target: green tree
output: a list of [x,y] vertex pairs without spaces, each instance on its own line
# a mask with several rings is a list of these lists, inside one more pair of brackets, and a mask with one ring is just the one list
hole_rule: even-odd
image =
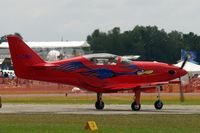
[[111,30],[106,33],[107,32],[100,32],[99,29],[94,30],[92,34],[87,37],[87,41],[91,44],[91,49],[92,49],[94,53],[105,52],[121,55],[138,55],[138,53],[141,57],[140,60],[159,61],[169,63],[174,63],[181,58],[181,49],[198,51],[197,52],[199,56],[200,54],[200,36],[197,35],[191,32],[187,34],[183,34],[183,33],[177,31],[173,31],[169,33],[166,33],[163,29],[159,30],[157,26],[135,26],[132,30],[128,31],[121,32],[119,27],[115,27]]

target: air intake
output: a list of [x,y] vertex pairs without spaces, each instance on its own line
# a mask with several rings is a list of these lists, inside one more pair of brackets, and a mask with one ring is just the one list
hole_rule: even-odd
[[175,71],[174,70],[170,70],[167,72],[171,75],[174,75],[175,73]]

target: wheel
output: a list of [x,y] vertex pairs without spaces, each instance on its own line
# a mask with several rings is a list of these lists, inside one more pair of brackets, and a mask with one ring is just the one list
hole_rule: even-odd
[[163,105],[163,104],[161,100],[157,100],[156,102],[155,100],[154,107],[158,110],[162,109]]
[[95,104],[96,109],[101,110],[104,108],[104,102],[102,101],[97,101]]
[[131,105],[132,110],[135,111],[139,111],[141,107],[140,103],[139,105],[135,103],[137,102],[133,102]]

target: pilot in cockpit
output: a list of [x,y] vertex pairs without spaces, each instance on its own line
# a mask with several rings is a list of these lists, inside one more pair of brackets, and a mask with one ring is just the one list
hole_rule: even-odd
[[93,58],[91,60],[92,63],[97,64],[98,63],[97,59]]
[[108,60],[108,64],[111,65],[116,65],[116,59],[115,58],[111,58]]

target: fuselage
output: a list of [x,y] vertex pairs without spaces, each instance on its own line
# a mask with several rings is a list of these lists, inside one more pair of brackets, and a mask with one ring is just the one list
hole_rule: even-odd
[[[87,56],[80,56],[60,61],[52,62],[48,62],[43,65],[47,67],[27,67],[27,72],[24,78],[27,78],[35,80],[40,80],[61,83],[68,84],[72,85],[89,90],[97,92],[108,92],[112,91],[112,88],[108,88],[107,86],[122,84],[143,84],[168,81],[182,76],[188,73],[184,70],[172,65],[163,63],[155,62],[134,61],[124,60],[119,56],[114,57],[115,59],[115,63],[111,64],[100,62],[102,63],[95,63]],[[125,87],[121,89],[126,89]]]

